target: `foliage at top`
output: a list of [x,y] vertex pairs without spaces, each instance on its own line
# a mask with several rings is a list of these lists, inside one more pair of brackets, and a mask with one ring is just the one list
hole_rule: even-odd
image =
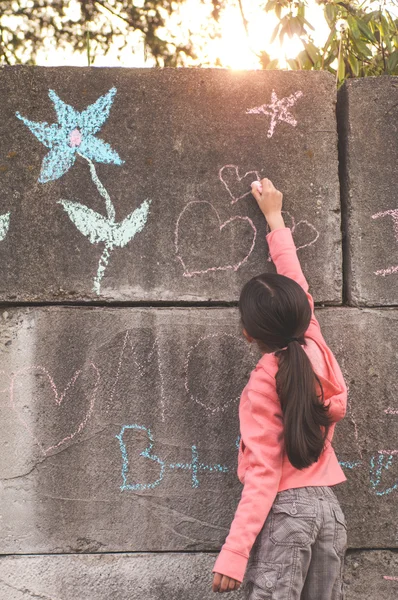
[[[35,64],[38,51],[50,40],[54,48],[68,48],[75,52],[86,53],[89,65],[93,55],[106,54],[117,39],[124,42],[118,46],[119,53],[132,42],[127,33],[138,34],[137,42],[143,44],[145,58],[151,58],[156,67],[196,66],[222,66],[219,61],[212,65],[204,57],[206,48],[193,45],[190,29],[181,22],[178,35],[167,30],[168,19],[186,0],[0,0],[0,63],[5,64]],[[274,12],[278,19],[271,41],[277,38],[283,43],[284,38],[298,35],[305,48],[294,58],[288,60],[289,69],[328,70],[335,75],[338,87],[349,77],[378,76],[383,74],[398,75],[398,20],[387,7],[386,0],[341,1],[337,0],[315,0],[322,9],[331,32],[322,48],[315,44],[312,34],[314,27],[306,18],[307,0],[264,0],[261,5],[265,12]],[[199,0],[210,7],[207,29],[203,33],[204,39],[221,36],[218,24],[222,13],[228,4],[228,0]],[[264,69],[281,69],[277,58],[272,60],[266,51],[258,54],[259,66]],[[245,15],[245,3],[253,0],[236,0],[248,36],[250,25]],[[131,47],[132,53],[138,48]]]

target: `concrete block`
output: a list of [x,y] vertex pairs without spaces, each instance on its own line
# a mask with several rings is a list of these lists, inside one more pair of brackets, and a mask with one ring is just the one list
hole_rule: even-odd
[[[0,449],[0,474],[2,481],[0,504],[2,523],[0,546],[1,553],[43,553],[151,551],[217,551],[226,538],[242,488],[236,476],[239,396],[259,356],[242,338],[236,308],[176,308],[172,309],[39,307],[3,311],[0,330],[0,370],[2,374]],[[316,310],[324,335],[339,360],[350,389],[347,415],[336,427],[333,445],[349,481],[335,488],[349,523],[349,547],[396,547],[398,542],[396,493],[398,484],[397,413],[394,372],[391,368],[396,356],[397,312],[391,309],[328,308]]]
[[0,165],[0,235],[1,255],[0,300],[65,302],[74,301],[236,301],[243,284],[253,275],[275,268],[268,260],[265,221],[250,191],[251,181],[268,176],[283,193],[286,225],[292,228],[301,261],[318,302],[341,304],[341,242],[336,120],[335,115],[336,94],[334,78],[328,72],[233,72],[221,69],[195,69],[49,68],[17,66],[0,69],[0,101],[2,107]]
[[396,165],[398,153],[397,97],[398,77],[384,76],[347,80],[338,93],[339,142],[341,151],[341,174],[342,198],[345,208],[343,212],[345,265],[347,274],[347,294],[349,302],[356,305],[396,305],[398,301],[397,281],[398,275],[398,213],[396,203],[396,192],[398,184],[398,176]]
[[[0,558],[0,600],[23,600],[28,596],[49,600],[61,599],[66,600],[140,600],[144,597],[149,600],[157,600],[165,598],[169,600],[211,600],[214,596],[211,586],[213,576],[211,572],[216,556],[209,553],[162,553],[132,554],[122,553],[118,554],[95,554],[36,556],[8,556]],[[398,588],[398,557],[396,552],[386,550],[356,551],[347,551],[343,577],[347,600],[395,600]],[[235,599],[244,598],[244,591],[243,587],[232,594]]]

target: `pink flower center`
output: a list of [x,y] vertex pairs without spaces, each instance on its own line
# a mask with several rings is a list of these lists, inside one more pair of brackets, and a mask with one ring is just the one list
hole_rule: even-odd
[[70,146],[73,147],[77,147],[81,144],[82,140],[81,132],[76,128],[70,133],[69,139],[70,137]]

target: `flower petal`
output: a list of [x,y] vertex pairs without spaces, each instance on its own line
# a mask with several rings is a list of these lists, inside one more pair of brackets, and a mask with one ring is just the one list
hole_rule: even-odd
[[60,178],[63,174],[67,172],[74,163],[75,159],[75,149],[70,147],[66,144],[62,144],[54,147],[45,157],[43,161],[40,176],[38,182],[43,183]]
[[18,112],[16,112],[17,118],[23,121],[37,138],[37,139],[47,147],[52,148],[54,144],[60,143],[65,137],[65,135],[57,124],[50,125],[46,122],[34,122],[29,120],[24,117]]
[[85,137],[84,137],[82,142],[78,148],[78,152],[85,157],[96,162],[105,163],[113,163],[119,165],[125,163],[119,156],[117,152],[113,150],[109,144],[100,139],[90,135]]
[[52,101],[53,101],[59,124],[68,133],[72,130],[76,128],[80,114],[71,106],[63,102],[59,97],[54,90],[50,89],[48,94]]
[[99,131],[107,119],[113,102],[113,98],[116,93],[116,88],[111,88],[107,93],[99,98],[96,102],[89,106],[79,114],[79,126],[82,130],[83,136],[89,135],[93,135]]

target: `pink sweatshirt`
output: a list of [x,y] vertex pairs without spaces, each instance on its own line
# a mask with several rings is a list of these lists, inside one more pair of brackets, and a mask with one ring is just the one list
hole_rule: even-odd
[[[214,565],[213,571],[242,581],[244,576],[250,551],[269,513],[277,492],[291,488],[307,486],[332,486],[347,480],[331,444],[336,422],[345,417],[347,402],[347,389],[340,367],[321,334],[320,326],[314,314],[314,301],[308,290],[308,284],[301,269],[291,230],[287,227],[273,230],[266,236],[271,256],[278,273],[287,276],[299,283],[306,293],[312,309],[312,318],[305,335],[307,346],[303,346],[323,386],[325,401],[330,407],[329,411],[334,421],[330,427],[324,451],[317,462],[301,471],[293,467],[284,452],[283,414],[276,390],[275,378],[278,368],[277,357],[272,353],[263,355],[252,372],[242,393],[239,406],[240,440],[237,475],[244,487],[229,533]],[[321,392],[317,384],[317,393]]]

